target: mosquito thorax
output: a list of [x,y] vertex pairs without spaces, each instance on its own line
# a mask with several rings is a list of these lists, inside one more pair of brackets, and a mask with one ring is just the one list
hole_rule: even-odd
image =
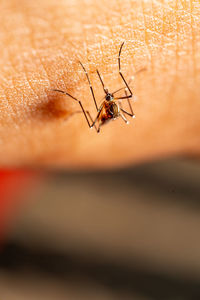
[[112,101],[113,99],[113,95],[109,93],[107,93],[105,98],[107,102],[108,101]]

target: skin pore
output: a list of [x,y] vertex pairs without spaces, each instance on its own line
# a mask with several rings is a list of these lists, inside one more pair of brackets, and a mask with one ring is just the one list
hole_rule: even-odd
[[[199,1],[119,0],[72,0],[36,0],[24,1],[12,0],[6,1],[0,0],[0,17],[1,21],[0,36],[0,166],[52,166],[78,168],[87,167],[109,167],[138,162],[170,155],[182,155],[199,156],[200,150],[199,134],[200,130],[200,5]],[[98,135],[94,129],[90,130],[82,113],[72,114],[80,109],[79,104],[68,97],[53,91],[53,89],[59,89],[67,92],[82,101],[84,108],[90,111],[92,118],[96,117],[95,107],[86,77],[78,61],[82,62],[90,77],[98,105],[102,102],[104,92],[96,72],[98,68],[106,86],[112,92],[125,85],[119,75],[117,62],[120,45],[125,41],[121,56],[121,64],[122,72],[127,81],[131,80],[130,86],[137,99],[132,104],[136,119],[127,118],[130,123],[126,125],[121,118],[101,127],[101,131]],[[147,69],[133,78],[134,73],[143,68]],[[124,95],[122,90],[118,95]]]

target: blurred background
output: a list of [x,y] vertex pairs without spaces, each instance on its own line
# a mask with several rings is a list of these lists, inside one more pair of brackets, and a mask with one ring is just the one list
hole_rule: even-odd
[[167,299],[179,300],[184,299],[200,299],[200,162],[195,160],[180,160],[174,159],[145,164],[125,169],[119,169],[114,171],[88,172],[62,172],[43,174],[36,184],[31,185],[19,196],[21,204],[7,227],[0,253],[0,299],[5,300],[43,299],[54,300],[69,299],[73,300],[92,299],[134,299],[138,300]]

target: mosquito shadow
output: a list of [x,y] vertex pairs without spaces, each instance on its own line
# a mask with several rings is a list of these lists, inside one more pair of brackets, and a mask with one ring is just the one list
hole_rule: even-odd
[[66,100],[62,97],[64,96],[50,94],[46,96],[48,97],[41,98],[39,103],[35,106],[30,107],[30,110],[29,114],[31,118],[35,119],[48,121],[58,119],[63,119],[65,120],[73,114],[71,108],[66,102]]

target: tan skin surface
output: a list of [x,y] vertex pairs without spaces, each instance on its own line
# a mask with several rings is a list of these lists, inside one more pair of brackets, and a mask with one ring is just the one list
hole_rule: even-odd
[[[49,0],[23,1],[13,0],[1,1],[0,6],[0,141],[0,166],[25,166],[96,167],[109,167],[140,162],[140,161],[172,155],[199,155],[200,151],[200,37],[200,1],[171,1],[89,0],[59,1]],[[98,104],[100,104],[104,93],[96,73],[97,67],[111,93],[124,86],[118,72],[117,58],[120,45],[124,40],[126,41],[121,54],[122,71],[127,81],[141,68],[146,67],[146,71],[139,73],[131,83],[132,91],[138,100],[132,104],[137,119],[129,119],[130,124],[126,125],[121,118],[103,126],[99,135],[94,129],[90,130],[82,114],[78,113],[68,118],[72,113],[80,110],[79,104],[68,97],[52,91],[54,89],[61,89],[80,99],[83,105],[95,119],[96,111],[85,75],[77,60],[81,60],[90,76]]]

